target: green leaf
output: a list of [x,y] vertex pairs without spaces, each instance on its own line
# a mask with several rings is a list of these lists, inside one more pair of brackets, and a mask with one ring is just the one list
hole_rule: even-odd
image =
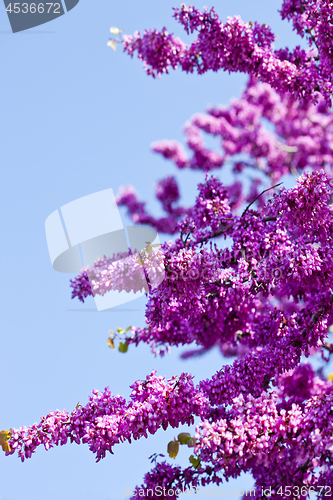
[[119,334],[123,334],[129,331],[132,327],[133,326],[128,327],[127,329],[117,328],[117,330]]
[[5,430],[2,430],[0,433],[0,445],[2,445],[4,441],[6,441],[9,435],[9,432]]
[[188,447],[195,447],[196,443],[196,439],[191,437],[187,442],[188,443],[186,443]]
[[114,346],[114,342],[113,337],[112,339],[111,337],[107,339],[107,343],[110,348],[112,349],[116,348]]
[[0,432],[0,444],[4,452],[8,452],[12,450],[11,449],[7,441],[10,436],[10,432],[5,430],[4,430]]
[[2,448],[4,452],[10,452],[11,450],[10,446],[7,441],[4,441],[2,444]]
[[180,433],[178,436],[178,440],[181,445],[186,444],[187,444],[190,439],[191,439],[191,435],[188,433]]
[[189,460],[195,469],[196,469],[200,468],[201,464],[201,463],[200,459],[196,458],[192,455],[191,455],[189,459]]
[[118,349],[120,351],[118,352],[126,353],[128,350],[128,345],[125,341],[125,343],[121,342],[120,341]]
[[177,455],[179,450],[179,443],[175,438],[174,440],[168,443],[167,450],[168,453],[171,458],[176,458]]

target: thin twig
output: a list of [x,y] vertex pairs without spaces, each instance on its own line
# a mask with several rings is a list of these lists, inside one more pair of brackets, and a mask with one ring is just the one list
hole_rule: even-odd
[[185,248],[188,239],[194,229],[195,228],[192,228],[187,235],[185,239],[185,241],[183,241],[183,244]]
[[233,227],[233,225],[224,226],[226,225],[224,223],[221,228],[216,231],[216,232],[209,236],[207,236],[196,242],[196,244],[201,244],[199,243],[207,242],[209,239],[214,238],[222,234]]
[[282,182],[278,184],[277,184],[266,189],[259,194],[246,208],[242,214],[241,218],[242,217],[246,214],[247,211],[250,207],[261,195],[270,190],[283,184]]

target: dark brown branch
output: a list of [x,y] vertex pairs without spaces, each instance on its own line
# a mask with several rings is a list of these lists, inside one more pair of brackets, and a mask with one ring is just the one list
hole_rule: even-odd
[[185,241],[183,241],[184,248],[185,248],[187,241],[189,237],[194,229],[195,228],[192,228],[187,235],[185,239]]
[[222,234],[226,231],[232,228],[233,226],[234,225],[225,226],[225,224],[223,224],[220,229],[219,229],[214,233],[210,236],[207,236],[195,243],[197,244],[204,243],[208,241],[209,239],[214,238]]
[[261,195],[270,190],[283,184],[282,181],[281,183],[277,184],[266,189],[259,194],[246,208],[242,214],[241,218],[242,217],[245,215],[247,211],[250,207]]

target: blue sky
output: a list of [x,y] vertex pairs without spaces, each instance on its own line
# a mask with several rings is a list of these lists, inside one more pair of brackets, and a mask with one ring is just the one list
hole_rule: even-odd
[[[111,351],[106,344],[109,328],[144,325],[145,298],[98,313],[92,298],[83,305],[70,299],[69,279],[74,276],[53,271],[47,249],[44,226],[47,216],[63,205],[84,196],[110,188],[116,193],[121,185],[132,184],[151,210],[159,210],[154,198],[154,183],[169,174],[177,174],[186,205],[195,199],[197,183],[204,175],[178,171],[169,163],[150,151],[150,143],[162,139],[183,139],[182,127],[192,114],[206,110],[207,105],[227,104],[231,97],[239,97],[247,77],[239,74],[210,73],[202,76],[173,72],[156,81],[147,76],[138,60],[132,60],[120,50],[115,53],[107,46],[110,25],[118,26],[130,34],[139,29],[164,27],[186,40],[186,35],[172,18],[172,7],[180,5],[170,0],[152,0],[119,2],[81,0],[73,10],[55,21],[25,32],[12,34],[4,6],[0,5],[1,96],[1,254],[2,268],[0,385],[1,389],[0,430],[32,424],[53,409],[72,410],[78,402],[85,404],[91,391],[109,386],[113,393],[128,397],[133,381],[144,378],[153,368],[166,377],[185,371],[194,373],[196,382],[212,375],[224,362],[216,351],[202,358],[183,362],[179,360],[180,349],[161,359],[153,357],[148,347],[130,348],[126,355]],[[23,465],[16,456],[6,457],[0,452],[0,500],[87,500],[121,500],[124,486],[132,488],[141,483],[144,473],[150,470],[149,456],[153,453],[166,453],[167,443],[184,428],[159,432],[147,440],[115,446],[114,453],[98,464],[86,445],[68,445],[45,452],[42,448]],[[277,11],[281,4],[277,1],[218,0],[214,5],[222,19],[239,13],[244,20],[270,24],[278,36],[277,47],[301,43],[287,22],[282,22]],[[243,477],[227,486],[239,488],[252,486],[251,477]],[[187,466],[189,450],[182,449],[175,462]]]

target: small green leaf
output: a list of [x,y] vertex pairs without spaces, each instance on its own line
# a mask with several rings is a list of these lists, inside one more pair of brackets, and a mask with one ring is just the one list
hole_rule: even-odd
[[6,441],[9,435],[9,432],[5,430],[2,430],[0,433],[0,445],[2,445],[4,441]]
[[167,448],[168,453],[170,457],[175,459],[178,453],[179,449],[179,443],[175,438],[174,440],[169,442]]
[[186,444],[191,439],[191,435],[188,433],[180,433],[178,436],[178,440],[181,445]]
[[149,243],[146,247],[145,249],[148,254],[152,254],[153,250],[152,245]]
[[117,328],[117,330],[119,334],[123,334],[129,331],[132,327],[133,326],[128,327],[127,329]]
[[114,342],[113,337],[112,339],[111,337],[107,339],[107,343],[110,348],[114,350],[115,346],[114,348]]
[[7,441],[10,436],[10,432],[5,430],[4,430],[0,432],[0,444],[4,452],[10,452],[11,450],[11,449]]
[[2,444],[2,448],[4,452],[10,452],[11,450],[10,446],[7,441],[4,441]]
[[187,442],[188,443],[186,443],[188,447],[195,447],[196,443],[196,439],[191,437]]
[[195,469],[196,469],[200,468],[201,464],[201,463],[200,459],[196,458],[192,455],[191,455],[189,459],[189,460]]
[[118,349],[120,351],[118,352],[126,353],[128,350],[128,345],[125,341],[125,343],[121,342],[120,341]]

